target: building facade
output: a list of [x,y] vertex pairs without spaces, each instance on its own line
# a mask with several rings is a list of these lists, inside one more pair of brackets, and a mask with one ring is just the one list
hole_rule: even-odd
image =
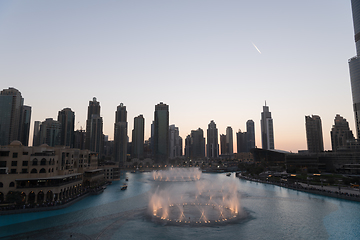
[[172,159],[177,158],[182,156],[182,139],[179,135],[179,128],[174,125],[174,124],[169,126],[169,158]]
[[86,131],[85,148],[94,152],[99,153],[99,157],[101,156],[103,144],[104,137],[103,134],[103,120],[101,116],[100,115],[100,104],[94,96],[93,101],[89,101],[88,112],[86,124]]
[[351,85],[352,94],[353,102],[353,107],[355,119],[355,124],[356,128],[357,138],[360,138],[360,1],[356,0],[351,0],[353,20],[354,30],[354,36],[356,47],[356,56],[348,60],[349,65]]
[[313,116],[305,116],[306,134],[307,140],[308,152],[313,153],[323,152],[324,151],[323,140],[322,128],[321,119],[320,117],[316,115],[311,115]]
[[132,158],[137,158],[141,159],[144,158],[144,142],[145,120],[143,116],[144,115],[140,115],[134,118],[134,128],[132,132]]
[[247,143],[248,145],[247,138],[247,132],[241,132],[240,128],[239,130],[236,134],[237,140],[237,153],[246,152],[248,152],[248,148]]
[[64,146],[68,146],[72,148],[74,147],[74,135],[75,117],[75,113],[69,108],[64,108],[64,109],[58,112],[58,120],[61,124],[61,130],[60,145]]
[[247,148],[247,152],[251,152],[249,151],[253,148],[255,148],[255,126],[254,121],[250,119],[246,123],[246,127],[247,131],[246,134]]
[[168,162],[167,161],[169,154],[169,106],[161,102],[155,106],[154,119],[154,133],[152,141],[153,141],[153,146],[154,150],[153,154],[155,162],[164,164]]
[[207,158],[211,159],[218,158],[219,156],[219,151],[218,134],[218,130],[214,121],[212,119],[211,121],[208,125],[207,134],[207,146],[206,144],[207,152]]
[[51,118],[47,118],[46,120],[42,122],[40,126],[39,137],[39,141],[40,145],[42,144],[46,144],[52,147],[59,146],[61,145],[61,123]]
[[127,115],[126,106],[123,105],[123,103],[119,103],[121,104],[117,107],[117,111],[115,113],[114,136],[114,161],[118,163],[120,168],[124,167],[126,162],[127,156],[128,141],[127,128]]
[[232,155],[234,153],[233,148],[233,131],[231,127],[229,125],[226,129],[226,150],[228,155]]
[[332,151],[336,151],[340,148],[345,148],[348,146],[348,142],[350,141],[354,141],[355,139],[352,132],[349,127],[349,124],[346,119],[337,114],[334,120],[334,124],[330,133],[331,133],[331,137]]
[[263,106],[263,111],[261,114],[261,127],[262,145],[262,149],[268,149],[266,150],[274,149],[274,137],[273,120],[271,116],[271,112],[269,112],[269,107],[267,106],[265,101],[265,106]]

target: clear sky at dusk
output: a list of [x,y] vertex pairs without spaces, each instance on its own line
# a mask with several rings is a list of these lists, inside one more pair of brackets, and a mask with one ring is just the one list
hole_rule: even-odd
[[88,102],[95,96],[100,101],[105,133],[112,140],[116,107],[122,102],[128,109],[128,133],[130,140],[134,117],[143,114],[145,121],[145,138],[150,137],[150,125],[153,120],[155,105],[162,101],[170,106],[170,123],[178,126],[183,140],[193,129],[202,128],[206,136],[207,125],[213,119],[222,135],[228,125],[234,129],[234,144],[237,130],[246,131],[245,124],[249,118],[255,121],[256,145],[261,148],[260,116],[265,100],[270,108],[274,122],[275,148],[295,152],[299,149],[306,149],[305,116],[315,114],[321,116],[325,149],[331,149],[330,132],[336,113],[349,120],[351,130],[355,133],[349,72],[347,60],[356,55],[350,0],[305,0],[301,1],[285,0],[239,0],[119,1],[2,1],[0,3],[0,88],[16,87],[21,92],[26,104],[32,106],[31,144],[34,121],[42,121],[50,117],[56,119],[59,110],[69,106],[76,114],[76,129],[85,128]]

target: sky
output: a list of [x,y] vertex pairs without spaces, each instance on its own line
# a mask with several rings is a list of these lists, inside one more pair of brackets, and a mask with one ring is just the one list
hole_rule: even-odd
[[100,103],[104,126],[104,134],[113,139],[116,106],[122,103],[127,107],[129,141],[135,117],[143,113],[145,120],[145,138],[150,138],[150,126],[154,116],[155,105],[161,102],[169,105],[170,124],[178,126],[183,140],[193,130],[202,128],[206,138],[206,130],[211,120],[215,121],[220,134],[224,134],[227,126],[232,126],[236,151],[236,131],[246,131],[246,121],[252,119],[255,123],[256,146],[261,147],[260,117],[265,100],[270,109],[274,124],[275,149],[295,152],[306,149],[305,115],[317,115],[321,116],[325,150],[331,150],[330,131],[337,113],[348,120],[351,129],[356,136],[348,63],[348,59],[356,55],[350,0],[305,0],[301,1],[285,0],[170,0],[94,1],[90,0],[34,1],[1,0],[0,5],[0,89],[17,88],[22,94],[25,104],[32,106],[30,140],[32,144],[33,121],[43,121],[47,118],[57,119],[58,111],[69,106],[75,113],[75,129],[86,128],[87,106],[94,96]]

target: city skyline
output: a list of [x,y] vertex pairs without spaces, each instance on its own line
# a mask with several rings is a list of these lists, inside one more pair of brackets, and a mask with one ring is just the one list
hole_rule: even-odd
[[[30,134],[32,136],[34,122],[51,118],[56,119],[58,111],[70,107],[75,113],[75,129],[86,128],[87,102],[95,96],[101,103],[104,133],[113,139],[114,110],[121,101],[127,106],[129,120],[142,113],[145,120],[145,139],[150,138],[150,124],[153,120],[153,109],[155,104],[163,102],[169,105],[169,123],[179,127],[180,136],[184,139],[193,129],[202,128],[206,139],[207,124],[213,119],[220,134],[225,134],[226,126],[231,126],[234,131],[246,129],[246,121],[252,119],[255,124],[255,145],[261,148],[260,113],[265,99],[271,107],[275,133],[275,149],[294,151],[307,149],[304,116],[309,115],[319,115],[322,121],[325,150],[331,150],[330,132],[335,114],[339,114],[348,120],[351,130],[355,133],[355,129],[349,72],[347,60],[355,54],[354,34],[350,1],[332,2],[322,0],[293,3],[286,1],[259,1],[255,3],[240,1],[211,2],[207,1],[166,3],[158,1],[134,3],[120,2],[98,3],[94,2],[34,3],[24,3],[5,1],[1,3],[0,31],[4,37],[0,40],[2,89],[13,87],[20,91],[27,105],[32,107]],[[132,121],[128,120],[128,135],[131,139]]]

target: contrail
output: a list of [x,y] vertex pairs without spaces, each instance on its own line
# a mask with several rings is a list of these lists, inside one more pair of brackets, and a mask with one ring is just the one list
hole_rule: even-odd
[[261,52],[254,43],[252,43],[253,45],[260,54],[261,54]]

